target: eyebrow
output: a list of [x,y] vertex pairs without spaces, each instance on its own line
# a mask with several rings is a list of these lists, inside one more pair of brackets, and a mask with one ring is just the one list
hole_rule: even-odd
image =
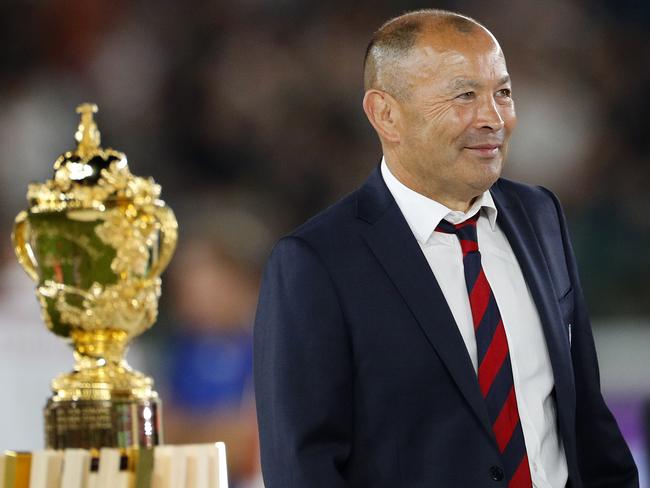
[[461,79],[456,79],[451,82],[450,87],[453,91],[466,88],[479,88],[481,84],[476,81],[465,79],[459,78]]
[[[476,89],[481,87],[480,83],[474,80],[467,79],[461,78],[457,78],[450,83],[450,89],[455,91],[456,90],[468,88]],[[499,86],[507,83],[511,80],[509,75],[506,75],[497,81]]]

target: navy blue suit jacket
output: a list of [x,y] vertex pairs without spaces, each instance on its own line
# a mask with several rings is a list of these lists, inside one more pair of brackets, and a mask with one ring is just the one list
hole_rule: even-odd
[[[499,475],[502,464],[475,373],[463,341],[440,288],[404,218],[377,169],[360,189],[315,217],[275,245],[264,275],[255,324],[255,385],[265,488],[446,488],[505,487],[507,483]],[[591,328],[565,223],[558,201],[549,191],[500,179],[491,189],[498,211],[498,221],[516,255],[540,315],[554,373],[559,430],[565,446],[571,487],[638,487],[638,476],[632,457],[600,392],[598,368]]]

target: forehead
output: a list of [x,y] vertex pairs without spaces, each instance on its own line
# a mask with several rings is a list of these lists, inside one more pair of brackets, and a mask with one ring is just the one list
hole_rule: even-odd
[[421,35],[408,58],[405,67],[405,74],[411,77],[415,82],[422,81],[433,83],[451,85],[458,84],[458,80],[473,80],[477,82],[496,82],[508,75],[505,59],[498,43],[494,37],[486,31],[481,31],[477,33],[467,34],[454,32],[444,33],[434,33],[426,32]]

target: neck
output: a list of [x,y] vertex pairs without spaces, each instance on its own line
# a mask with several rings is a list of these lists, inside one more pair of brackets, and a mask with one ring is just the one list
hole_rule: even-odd
[[479,195],[467,195],[459,196],[436,186],[435,182],[423,180],[414,175],[395,159],[389,160],[387,156],[385,160],[391,173],[404,185],[414,191],[443,205],[451,210],[458,211],[467,212]]

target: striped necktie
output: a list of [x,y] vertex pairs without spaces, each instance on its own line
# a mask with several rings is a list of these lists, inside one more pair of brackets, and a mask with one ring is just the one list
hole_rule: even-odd
[[509,488],[531,488],[532,484],[525,443],[518,411],[508,344],[500,312],[493,293],[482,268],[477,236],[478,213],[470,219],[455,225],[442,220],[435,231],[458,235],[462,251],[464,271],[471,309],[477,346],[478,382],[485,401],[495,437],[503,461]]

